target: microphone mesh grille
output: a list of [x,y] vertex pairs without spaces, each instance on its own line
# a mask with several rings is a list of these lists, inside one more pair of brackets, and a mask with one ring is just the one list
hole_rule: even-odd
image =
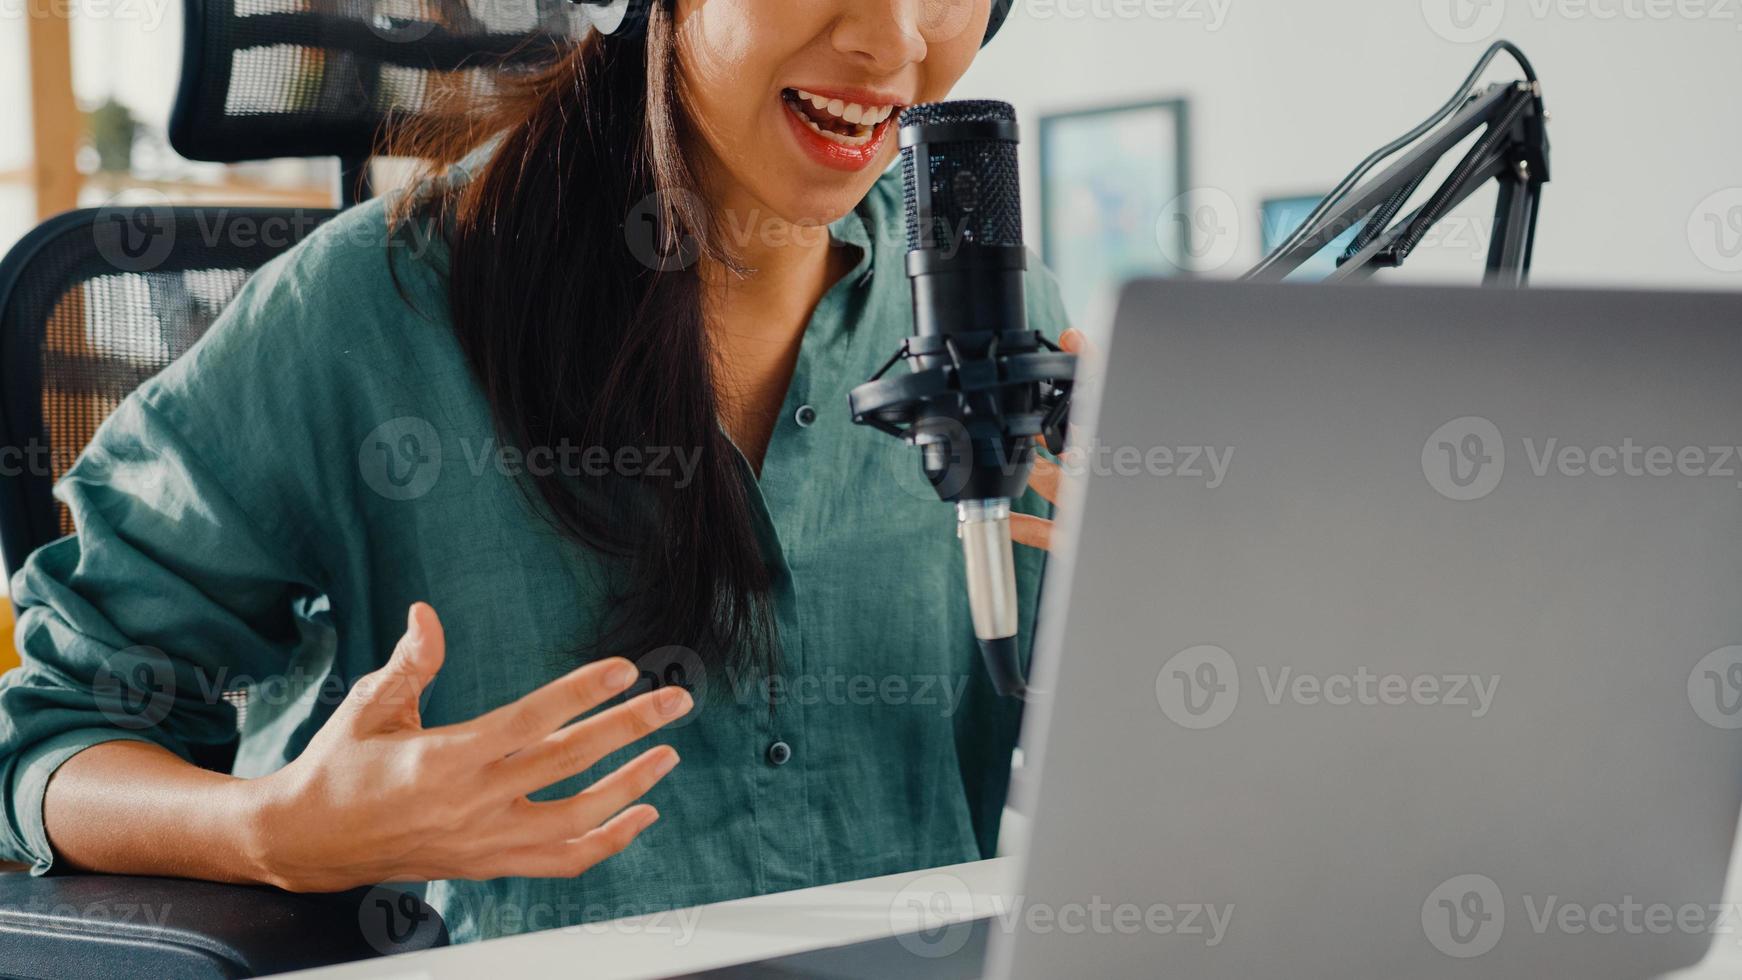
[[[914,146],[901,150],[909,250],[941,248],[953,249],[962,245],[1019,246],[1023,244],[1017,143],[988,134],[985,138],[965,138],[947,142],[925,142],[928,160],[923,174],[919,172]],[[1014,108],[1003,101],[967,100],[916,105],[902,112],[900,126],[1014,122]],[[921,215],[921,182],[930,189],[931,214]]]

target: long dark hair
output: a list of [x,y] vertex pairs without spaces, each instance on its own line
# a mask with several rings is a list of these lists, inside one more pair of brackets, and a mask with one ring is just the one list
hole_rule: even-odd
[[444,163],[499,133],[496,151],[465,182],[434,182],[432,193],[407,205],[443,226],[451,258],[447,292],[453,329],[486,397],[502,443],[527,449],[608,451],[681,451],[697,461],[687,480],[679,467],[602,475],[586,467],[523,478],[529,500],[565,537],[610,558],[609,607],[603,633],[582,647],[633,657],[667,644],[689,647],[706,666],[734,668],[751,659],[771,671],[775,653],[768,599],[770,573],[760,548],[735,449],[719,427],[716,360],[705,323],[699,260],[732,264],[717,240],[684,151],[690,127],[680,104],[673,18],[668,0],[651,3],[644,38],[615,38],[590,33],[544,72],[503,81],[496,92],[434,116],[439,121],[397,133],[394,152]]

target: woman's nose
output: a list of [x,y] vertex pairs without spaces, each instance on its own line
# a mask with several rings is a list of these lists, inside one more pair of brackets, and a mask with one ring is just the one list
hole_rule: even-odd
[[836,49],[861,61],[870,69],[881,74],[890,74],[908,65],[923,61],[928,53],[924,29],[933,8],[970,4],[977,0],[843,0],[832,38]]

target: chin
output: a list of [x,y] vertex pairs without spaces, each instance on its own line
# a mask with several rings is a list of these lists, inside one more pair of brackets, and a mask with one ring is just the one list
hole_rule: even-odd
[[852,179],[843,179],[837,176],[832,179],[806,181],[813,187],[796,190],[797,181],[790,181],[768,188],[766,193],[759,196],[780,220],[788,224],[825,226],[849,214],[864,198],[882,171],[873,174],[853,175]]
[[862,187],[838,188],[826,194],[820,194],[805,202],[797,213],[811,216],[810,221],[817,224],[829,224],[851,213],[864,198],[871,185],[867,183]]

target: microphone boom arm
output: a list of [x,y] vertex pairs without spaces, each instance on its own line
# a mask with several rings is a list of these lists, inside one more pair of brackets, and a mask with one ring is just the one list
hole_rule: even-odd
[[[1549,149],[1540,83],[1534,79],[1494,85],[1468,98],[1461,110],[1375,178],[1350,191],[1244,277],[1253,281],[1280,281],[1350,229],[1363,226],[1326,282],[1347,281],[1368,277],[1378,269],[1400,266],[1436,224],[1489,180],[1498,180],[1500,187],[1484,282],[1489,286],[1525,286],[1530,271],[1542,187],[1549,179]],[[1424,204],[1393,225],[1397,212],[1447,154],[1472,134],[1485,129],[1439,189]]]

